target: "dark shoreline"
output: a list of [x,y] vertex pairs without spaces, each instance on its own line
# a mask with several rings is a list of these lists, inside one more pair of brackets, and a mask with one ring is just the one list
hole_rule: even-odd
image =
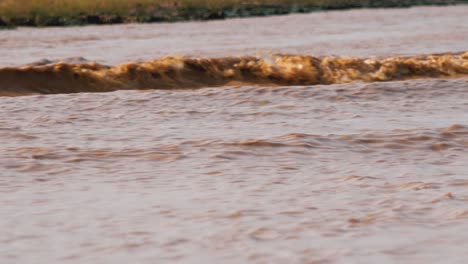
[[86,14],[82,13],[74,16],[46,16],[42,15],[30,16],[21,16],[9,18],[0,17],[0,29],[12,29],[19,26],[34,27],[63,26],[97,25],[112,24],[139,23],[174,22],[191,21],[200,21],[219,20],[233,18],[283,15],[295,13],[306,13],[336,10],[344,10],[366,8],[407,8],[415,6],[443,6],[468,4],[468,0],[450,0],[446,1],[436,0],[406,0],[401,1],[393,0],[374,0],[365,5],[352,4],[330,5],[305,5],[301,6],[295,5],[248,5],[236,7],[213,9],[202,7],[177,7],[163,8],[159,7],[151,10],[136,10],[127,15],[103,14]]

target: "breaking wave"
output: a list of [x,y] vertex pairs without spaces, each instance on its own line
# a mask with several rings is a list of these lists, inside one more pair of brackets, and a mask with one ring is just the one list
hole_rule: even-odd
[[272,55],[260,57],[247,56],[243,57],[201,58],[170,57],[144,62],[129,63],[113,66],[108,66],[90,62],[54,62],[46,61],[17,68],[0,68],[0,95],[54,94],[63,93],[94,92],[105,92],[118,90],[141,89],[187,89],[233,85],[306,85],[347,83],[359,81],[364,82],[373,82],[428,78],[460,77],[468,75],[468,52],[463,53],[450,53],[404,57],[394,57],[377,59],[365,58],[331,57],[318,57],[299,55]]

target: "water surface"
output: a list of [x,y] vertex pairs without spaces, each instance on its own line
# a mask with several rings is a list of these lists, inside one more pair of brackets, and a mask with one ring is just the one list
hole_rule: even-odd
[[[462,263],[466,258],[468,203],[467,155],[468,149],[468,77],[443,75],[386,82],[359,82],[324,85],[271,85],[227,84],[222,87],[205,87],[200,89],[126,90],[112,92],[0,97],[0,231],[0,263],[91,263],[429,263]],[[198,23],[135,25],[7,31],[1,32],[0,54],[2,65],[15,67],[44,58],[52,60],[81,56],[109,65],[137,60],[149,60],[179,52],[189,57],[244,56],[258,51],[289,52],[315,56],[333,55],[363,57],[416,56],[420,54],[462,52],[466,50],[468,27],[466,6],[453,7],[347,11]]]

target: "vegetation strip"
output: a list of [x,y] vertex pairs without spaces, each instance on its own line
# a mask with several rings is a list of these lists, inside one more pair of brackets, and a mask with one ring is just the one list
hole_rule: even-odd
[[60,1],[52,0],[0,0],[0,28],[4,28],[20,26],[61,26],[95,24],[104,24],[164,22],[172,22],[196,20],[209,20],[239,17],[264,16],[294,13],[303,13],[326,10],[333,10],[357,8],[408,7],[418,5],[442,5],[467,4],[468,0],[301,0],[260,0],[254,1],[226,0],[222,1],[214,0],[102,0],[64,0]]

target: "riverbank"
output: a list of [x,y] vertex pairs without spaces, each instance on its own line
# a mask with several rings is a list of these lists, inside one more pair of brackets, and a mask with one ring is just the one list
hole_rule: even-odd
[[356,8],[377,8],[408,7],[420,5],[444,5],[467,4],[468,0],[404,0],[400,1],[392,0],[351,0],[347,1],[325,0],[310,0],[304,1],[282,0],[240,1],[236,0],[218,1],[201,0],[189,1],[167,1],[161,0],[157,1],[139,0],[126,1],[118,0],[94,1],[82,0],[56,1],[41,0],[29,1],[18,1],[0,0],[0,28],[11,28],[19,26],[43,27],[48,26],[65,26],[95,24],[149,23],[156,22],[172,22],[202,20],[210,20],[243,17],[279,15],[294,13],[307,13],[316,11],[341,10]]

